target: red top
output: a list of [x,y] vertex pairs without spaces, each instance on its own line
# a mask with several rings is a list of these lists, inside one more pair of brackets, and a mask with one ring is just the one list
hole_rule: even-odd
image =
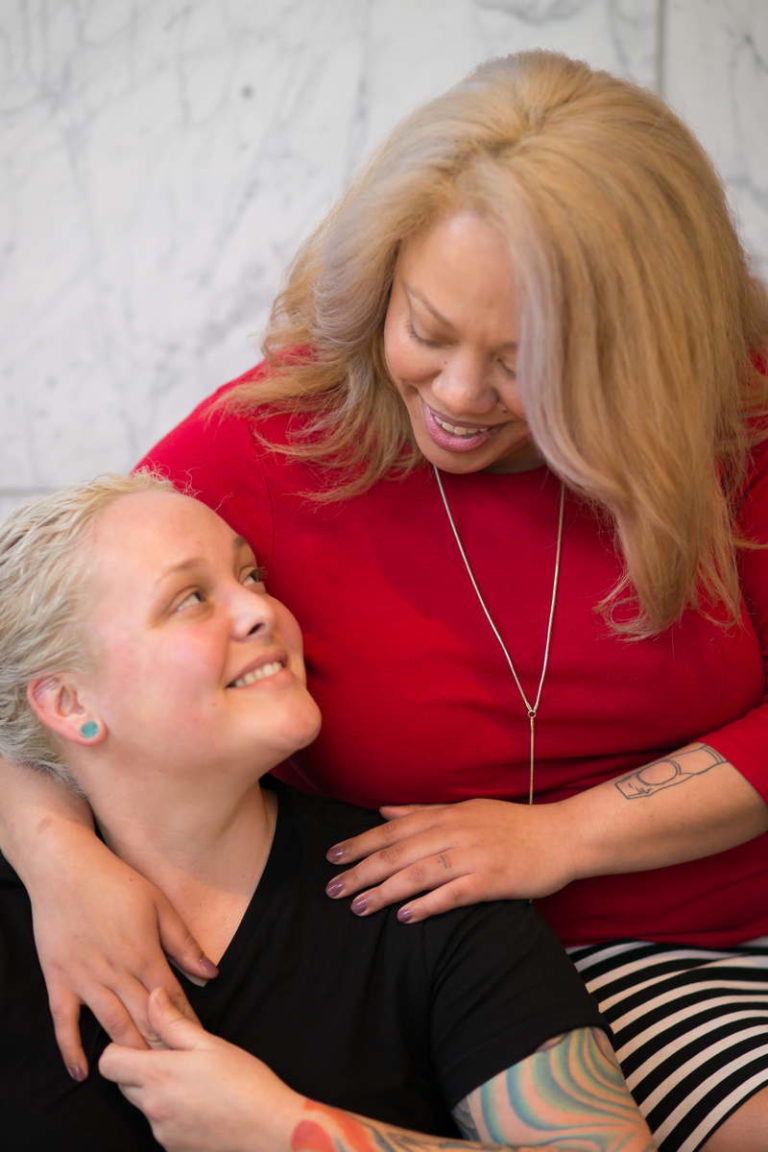
[[[206,400],[145,458],[214,508],[251,543],[267,569],[269,589],[295,612],[304,630],[310,687],[325,716],[321,737],[298,758],[298,785],[373,808],[384,803],[453,801],[478,796],[524,800],[527,795],[528,721],[516,685],[468,581],[429,466],[402,480],[383,480],[359,497],[320,506],[301,495],[328,483],[323,468],[270,452],[253,438],[251,417],[209,412]],[[768,635],[768,549],[741,552],[745,609],[742,627],[723,630],[692,611],[660,637],[631,642],[613,635],[594,607],[617,581],[621,567],[609,532],[590,507],[567,495],[561,572],[549,667],[536,723],[536,802],[561,799],[700,739],[714,746],[768,799],[764,657]],[[565,943],[622,937],[723,945],[768,934],[768,837],[763,836],[725,853],[663,870],[577,881],[539,905]],[[530,698],[535,695],[543,656],[556,544],[559,483],[544,467],[516,474],[443,475],[446,492],[478,583]],[[742,529],[753,539],[768,538],[768,449],[758,452],[742,511]],[[287,417],[262,418],[261,431],[276,444],[285,438]]]

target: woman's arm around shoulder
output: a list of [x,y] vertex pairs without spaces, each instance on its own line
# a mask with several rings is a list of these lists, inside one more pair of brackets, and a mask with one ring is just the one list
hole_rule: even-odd
[[165,1049],[144,1053],[112,1045],[101,1057],[100,1068],[149,1119],[155,1138],[170,1152],[389,1152],[511,1149],[520,1152],[546,1147],[551,1152],[652,1152],[653,1144],[649,1130],[631,1098],[606,1039],[599,1030],[578,1029],[545,1044],[538,1051],[471,1092],[454,1110],[456,1122],[465,1139],[438,1137],[400,1129],[309,1100],[289,1088],[260,1061],[183,1017],[159,989],[150,997],[150,1021],[156,1032],[155,1044]]
[[192,978],[206,979],[217,973],[163,894],[116,857],[95,835],[90,811],[84,801],[48,775],[0,758],[0,847],[28,890],[32,904],[36,945],[47,988],[56,1037],[65,1064],[74,1079],[83,1080],[89,1070],[80,1039],[78,1021],[81,1003],[87,1005],[111,1037],[125,1044],[143,1046],[148,1031],[147,1001],[149,989],[162,984],[185,1010],[191,1012],[181,987],[169,968],[165,953]]

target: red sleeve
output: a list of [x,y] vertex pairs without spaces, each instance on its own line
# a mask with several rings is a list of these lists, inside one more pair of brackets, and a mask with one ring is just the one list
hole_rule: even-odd
[[[739,530],[744,538],[760,546],[739,550],[739,561],[742,589],[748,615],[747,625],[755,629],[760,645],[764,668],[768,671],[768,440],[756,447],[753,458],[753,468],[739,515]],[[702,736],[702,740],[713,747],[740,771],[768,802],[768,692],[761,703],[733,722]]]
[[251,417],[230,411],[216,403],[240,382],[254,379],[261,369],[256,369],[220,389],[207,399],[151,449],[136,467],[151,467],[171,480],[177,488],[198,498],[218,513],[238,533],[248,540],[260,561],[269,562],[272,548],[273,522],[271,499],[263,465],[263,451],[253,436]]

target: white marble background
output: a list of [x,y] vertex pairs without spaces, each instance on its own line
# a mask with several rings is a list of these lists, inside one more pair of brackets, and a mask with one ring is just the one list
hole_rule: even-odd
[[25,496],[107,470],[123,470],[208,391],[254,362],[267,310],[291,254],[373,144],[411,107],[447,86],[485,57],[536,46],[560,49],[657,89],[691,123],[722,169],[745,240],[759,268],[768,274],[768,2],[764,0],[0,0],[0,515]]

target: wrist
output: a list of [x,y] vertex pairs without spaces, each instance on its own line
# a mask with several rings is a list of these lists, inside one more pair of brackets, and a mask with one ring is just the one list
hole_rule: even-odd
[[557,801],[548,806],[552,811],[553,824],[551,844],[556,844],[558,853],[561,857],[564,880],[561,887],[565,887],[572,882],[598,874],[598,862],[600,855],[600,843],[595,834],[594,822],[580,802],[583,794],[578,794],[565,800]]
[[73,796],[73,800],[83,807],[67,813],[46,808],[27,811],[22,819],[16,820],[3,845],[3,853],[12,865],[26,887],[31,891],[37,883],[47,883],[52,872],[59,874],[62,860],[75,858],[92,846],[99,843],[95,837],[92,814],[86,803]]

